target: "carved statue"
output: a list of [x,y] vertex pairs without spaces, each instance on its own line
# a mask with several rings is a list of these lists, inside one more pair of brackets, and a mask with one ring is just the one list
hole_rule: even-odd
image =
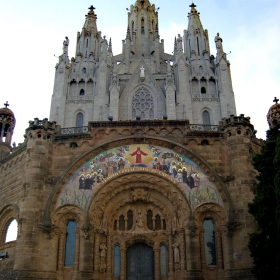
[[102,273],[106,271],[106,260],[107,248],[106,243],[104,240],[100,246],[100,272]]
[[137,218],[136,222],[138,226],[139,227],[143,227],[144,226],[142,213],[140,208],[139,210],[138,208],[137,214]]
[[180,258],[179,245],[176,243],[175,242],[172,246],[173,250],[174,260],[175,263],[179,263],[180,262]]
[[142,67],[140,69],[140,79],[143,80],[145,79],[145,69],[142,64]]
[[223,41],[221,37],[220,37],[218,32],[216,37],[215,35],[215,38],[216,48],[219,53],[219,51],[223,52],[223,47],[222,43]]

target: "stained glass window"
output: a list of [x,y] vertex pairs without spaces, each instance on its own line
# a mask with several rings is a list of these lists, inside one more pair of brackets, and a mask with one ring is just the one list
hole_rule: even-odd
[[167,251],[166,246],[162,245],[160,248],[160,270],[161,276],[167,276]]
[[154,102],[153,97],[146,88],[142,87],[142,88],[138,90],[135,94],[132,99],[132,117],[135,118],[136,116],[140,116],[142,120],[143,119],[154,119]]
[[115,246],[114,251],[114,277],[120,277],[120,271],[121,259],[120,248],[119,246]]
[[64,265],[67,266],[72,267],[74,266],[75,256],[76,238],[76,233],[75,233],[77,226],[76,222],[71,220],[69,221],[68,221],[66,229],[66,237],[65,252],[65,256]]
[[205,257],[206,265],[215,265],[217,264],[216,257],[216,248],[215,239],[214,224],[212,220],[205,220],[203,224],[204,230],[204,241]]

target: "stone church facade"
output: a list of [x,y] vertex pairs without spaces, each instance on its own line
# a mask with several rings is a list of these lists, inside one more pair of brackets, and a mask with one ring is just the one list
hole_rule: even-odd
[[[223,49],[222,40],[218,33],[215,39],[217,56],[210,55],[208,32],[202,25],[194,3],[190,7],[188,28],[175,39],[173,55],[164,52],[164,40],[160,40],[158,9],[147,0],[138,1],[128,10],[128,26],[121,54],[113,56],[112,44],[97,28],[94,7],[90,7],[82,31],[78,32],[75,57],[69,60],[68,54],[69,38],[63,42],[63,52],[56,66],[54,88],[49,119],[29,121],[25,142],[17,147],[11,147],[13,131],[16,123],[15,116],[6,103],[4,108],[0,109],[0,202],[0,279],[98,279],[102,280],[245,279],[254,279],[251,273],[252,263],[247,246],[248,234],[257,229],[254,220],[247,212],[247,204],[253,199],[256,173],[251,164],[252,156],[260,151],[261,141],[256,138],[254,128],[247,116],[236,116],[235,101],[231,81],[230,64]],[[12,240],[7,239],[12,222],[17,225],[17,236]]]

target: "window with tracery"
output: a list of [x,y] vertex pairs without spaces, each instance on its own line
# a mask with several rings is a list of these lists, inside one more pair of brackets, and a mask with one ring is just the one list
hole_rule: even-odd
[[132,118],[141,117],[141,119],[154,119],[154,103],[153,98],[151,94],[148,90],[143,87],[144,88],[139,89],[133,97],[132,100]]

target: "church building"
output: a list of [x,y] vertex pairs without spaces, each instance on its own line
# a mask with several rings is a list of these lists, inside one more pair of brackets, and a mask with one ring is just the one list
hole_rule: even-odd
[[[0,279],[97,280],[175,280],[254,279],[251,271],[253,264],[248,247],[249,234],[258,229],[254,219],[248,212],[247,207],[254,197],[256,171],[252,165],[252,157],[261,150],[262,141],[256,138],[254,128],[249,117],[237,116],[229,62],[219,33],[213,38],[209,38],[207,30],[203,26],[195,3],[190,4],[187,30],[178,30],[172,54],[165,53],[164,41],[160,35],[160,20],[159,9],[148,0],[136,1],[127,11],[127,29],[123,31],[122,52],[114,56],[112,42],[98,30],[95,7],[90,7],[83,27],[77,34],[75,53],[70,60],[68,50],[70,41],[67,36],[63,43],[63,51],[55,67],[55,78],[49,118],[31,120],[25,134],[25,142],[15,147],[10,146],[17,119],[6,102],[0,113]],[[215,55],[211,54],[209,40],[214,40],[216,45]]]

